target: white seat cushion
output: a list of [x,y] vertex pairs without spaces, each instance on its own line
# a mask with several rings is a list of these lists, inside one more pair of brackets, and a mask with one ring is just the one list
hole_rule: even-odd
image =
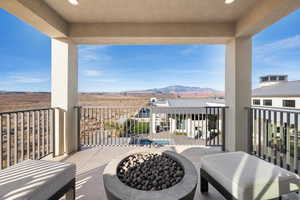
[[276,198],[284,194],[299,190],[300,186],[300,180],[299,176],[295,174],[272,164],[243,152],[231,152],[229,153],[222,153],[204,156],[201,159],[201,168],[203,169],[218,182],[229,192],[236,198],[240,200],[265,199],[269,199]]
[[54,162],[50,161],[38,160],[28,160],[21,163],[0,171],[0,199],[15,200],[22,200],[26,199],[35,200],[44,200],[48,199],[53,195],[60,189],[68,183],[75,178],[75,165],[70,163]]

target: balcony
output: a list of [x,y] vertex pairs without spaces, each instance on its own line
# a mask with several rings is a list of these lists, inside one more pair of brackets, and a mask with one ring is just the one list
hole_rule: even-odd
[[[226,107],[184,108],[128,107],[76,107],[78,130],[77,135],[79,142],[78,149],[85,149],[86,147],[109,146],[146,146],[153,147],[185,145],[212,146],[219,147],[224,150],[225,126],[225,111]],[[50,156],[55,157],[55,131],[59,130],[54,124],[55,114],[59,114],[63,111],[51,109],[28,110],[0,113],[0,156],[1,162],[0,169],[5,168],[27,159],[42,159]]]
[[[297,173],[299,172],[298,152],[299,112],[292,110],[275,110],[263,108],[249,108],[251,104],[252,37],[300,7],[300,0],[264,0],[254,1],[238,0],[229,5],[222,0],[197,1],[191,0],[185,4],[176,0],[160,2],[156,1],[132,1],[125,5],[120,1],[96,0],[80,1],[76,7],[67,1],[55,0],[1,0],[0,7],[36,28],[51,38],[51,108],[38,110],[16,111],[0,114],[0,169],[6,168],[27,159],[47,159],[73,162],[77,164],[77,199],[104,199],[101,172],[106,164],[116,155],[137,148],[169,148],[189,158],[199,170],[199,158],[203,155],[223,151],[233,152],[242,150]],[[225,107],[157,109],[153,108],[126,108],[78,107],[78,45],[103,45],[106,44],[221,44],[226,47],[225,56]],[[196,195],[196,199],[222,199],[213,188],[207,196]]]
[[[157,107],[75,107],[79,124],[77,135],[80,142],[77,153],[66,156],[55,156],[55,142],[54,138],[56,128],[54,122],[55,112],[61,112],[57,109],[26,110],[22,111],[0,113],[1,140],[0,147],[1,169],[8,167],[28,159],[38,159],[52,160],[75,163],[77,167],[76,182],[76,199],[106,199],[103,183],[102,173],[108,162],[121,154],[138,150],[146,150],[150,148],[175,151],[189,159],[198,170],[201,165],[200,158],[205,155],[223,152],[226,148],[224,141],[226,137],[225,126],[226,107],[206,107],[202,108],[188,107],[175,108]],[[298,125],[300,112],[296,110],[256,107],[247,108],[248,114],[249,130],[248,134],[249,140],[249,153],[288,170],[298,173],[299,169],[299,129]],[[224,199],[220,193],[211,186],[209,194],[202,194],[198,183],[196,199]],[[293,193],[283,197],[289,199],[297,197]]]
[[[0,147],[1,169],[14,165],[28,159],[38,159],[52,160],[75,163],[77,167],[76,190],[76,199],[106,199],[105,193],[102,180],[102,175],[104,168],[109,161],[120,154],[138,149],[143,150],[153,148],[175,151],[185,156],[192,161],[195,166],[199,169],[201,155],[216,153],[224,150],[225,126],[224,120],[226,107],[184,108],[134,107],[75,107],[78,118],[79,130],[77,134],[80,141],[79,147],[80,151],[67,157],[63,156],[54,156],[55,148],[55,130],[57,130],[54,123],[55,113],[62,112],[56,109],[24,110],[20,111],[0,113],[0,130],[1,140]],[[217,193],[214,188],[208,196],[203,196],[204,199],[222,199],[221,195]]]

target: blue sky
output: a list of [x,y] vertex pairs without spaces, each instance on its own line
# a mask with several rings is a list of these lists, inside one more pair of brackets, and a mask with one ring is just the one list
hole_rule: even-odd
[[[79,46],[79,90],[86,92],[115,91],[136,90],[177,85],[208,87],[224,91],[224,57],[225,49],[223,45],[143,45],[129,46],[121,45],[119,46]],[[9,14],[5,10],[0,9],[0,55],[0,90],[13,91],[50,91],[51,55],[50,39],[38,31]],[[291,80],[300,80],[300,30],[299,26],[300,16],[300,9],[254,37],[253,42],[253,87],[258,87],[258,76],[269,74],[288,74]]]

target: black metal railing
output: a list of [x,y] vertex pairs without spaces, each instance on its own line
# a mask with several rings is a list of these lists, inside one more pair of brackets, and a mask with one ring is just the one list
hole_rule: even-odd
[[54,122],[54,111],[50,108],[45,109],[25,110],[20,111],[4,112],[0,113],[0,169],[2,169],[15,164],[21,161],[28,159],[40,159],[54,152]]
[[154,141],[155,143],[164,144],[189,145],[198,144],[209,146],[224,146],[225,142],[225,107],[213,107],[191,108],[183,107],[179,108],[169,107],[77,107],[79,119],[78,124],[80,146],[115,145],[147,144]]
[[299,120],[300,110],[294,109],[271,108],[269,107],[252,107],[248,108],[249,122],[249,152],[259,157],[289,170],[293,171],[297,173],[299,172],[299,126]]

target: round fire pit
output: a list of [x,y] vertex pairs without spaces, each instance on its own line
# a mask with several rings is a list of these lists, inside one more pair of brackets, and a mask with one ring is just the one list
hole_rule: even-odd
[[183,179],[184,175],[184,170],[180,163],[173,159],[169,156],[165,154],[144,152],[131,155],[124,159],[119,165],[117,169],[117,175],[121,182],[122,182],[128,186],[139,190],[150,191],[156,191],[166,189],[175,185]]
[[106,191],[106,194],[109,200],[136,200],[140,199],[145,200],[155,199],[174,200],[178,199],[186,200],[193,199],[194,197],[197,184],[197,173],[195,167],[189,160],[177,153],[170,151],[149,150],[147,151],[137,151],[124,154],[117,159],[112,160],[106,167],[103,173],[104,186]]

